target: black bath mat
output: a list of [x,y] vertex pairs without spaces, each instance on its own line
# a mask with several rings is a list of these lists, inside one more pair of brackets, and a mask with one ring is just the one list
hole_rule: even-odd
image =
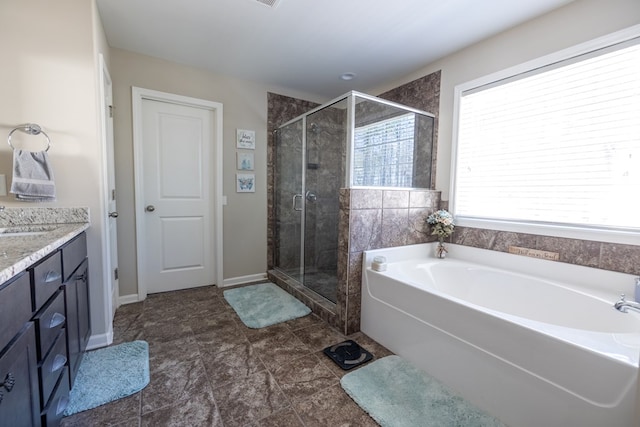
[[323,352],[344,370],[348,370],[367,362],[373,358],[373,355],[363,348],[353,340],[348,340],[343,342],[333,345],[324,349]]

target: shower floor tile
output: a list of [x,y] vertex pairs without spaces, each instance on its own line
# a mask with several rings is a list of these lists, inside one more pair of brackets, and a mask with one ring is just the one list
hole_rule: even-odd
[[120,425],[124,426],[181,425],[305,427],[335,425],[374,426],[378,425],[340,388],[339,381],[344,372],[321,352],[324,347],[349,339],[355,340],[374,355],[374,360],[392,353],[362,333],[344,336],[313,314],[287,322],[256,330],[245,327],[222,297],[220,288],[210,287],[152,295],[143,302],[119,307],[114,320],[114,343],[147,338],[150,342],[151,383],[143,390],[130,397],[62,419],[62,426]]

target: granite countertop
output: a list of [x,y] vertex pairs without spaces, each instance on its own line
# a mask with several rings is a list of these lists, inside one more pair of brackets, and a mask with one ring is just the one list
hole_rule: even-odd
[[[0,216],[0,283],[3,283],[48,255],[54,252],[61,246],[81,233],[89,227],[88,212],[80,216],[74,215],[66,215],[51,217],[47,211],[47,217],[34,216],[25,209],[18,211],[12,216],[9,207]],[[17,216],[22,220],[16,221]],[[38,215],[43,213],[39,210]]]

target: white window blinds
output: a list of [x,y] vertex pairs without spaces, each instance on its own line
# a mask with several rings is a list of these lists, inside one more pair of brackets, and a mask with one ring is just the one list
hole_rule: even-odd
[[638,38],[629,42],[541,68],[462,93],[459,103],[457,151],[453,197],[456,217],[460,217],[640,230],[640,46]]
[[357,186],[374,186],[413,187],[413,171],[415,120],[415,113],[404,114],[404,115],[356,128],[355,132],[353,180],[353,184]]

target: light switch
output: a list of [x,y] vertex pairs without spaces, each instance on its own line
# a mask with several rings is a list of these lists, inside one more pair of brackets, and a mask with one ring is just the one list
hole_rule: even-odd
[[7,196],[6,176],[5,174],[0,174],[0,196]]

